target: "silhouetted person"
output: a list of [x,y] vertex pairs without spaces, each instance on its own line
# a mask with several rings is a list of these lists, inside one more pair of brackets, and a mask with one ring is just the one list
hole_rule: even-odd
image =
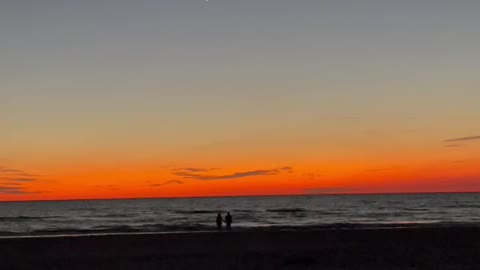
[[221,230],[222,226],[223,219],[221,214],[219,212],[216,219],[216,221],[217,229],[220,230]]
[[230,213],[231,212],[228,212],[225,218],[226,225],[226,229],[229,230],[231,230],[231,225],[233,221],[233,219]]

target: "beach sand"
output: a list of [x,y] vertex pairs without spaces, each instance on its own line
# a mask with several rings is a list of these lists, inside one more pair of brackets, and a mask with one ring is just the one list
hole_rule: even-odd
[[480,228],[458,228],[362,229],[330,230],[260,231],[164,234],[146,235],[128,235],[14,239],[0,239],[0,270],[17,269],[133,269],[137,270],[150,269],[380,269],[480,269]]

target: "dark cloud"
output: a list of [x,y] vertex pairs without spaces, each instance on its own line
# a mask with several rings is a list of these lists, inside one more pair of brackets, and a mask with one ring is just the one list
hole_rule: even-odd
[[324,187],[322,188],[312,188],[306,189],[303,191],[307,194],[329,194],[344,193],[348,193],[353,191],[349,188],[341,187]]
[[35,192],[28,191],[28,184],[41,180],[38,176],[24,172],[24,171],[20,170],[3,167],[0,167],[0,194],[26,194],[39,193]]
[[466,137],[456,138],[444,140],[444,142],[448,143],[451,142],[462,142],[467,141],[480,140],[480,136],[468,136],[470,137]]
[[283,173],[289,173],[293,172],[293,167],[283,167],[278,169],[258,170],[249,171],[241,172],[236,172],[231,174],[219,175],[213,175],[199,174],[186,171],[182,171],[174,173],[177,176],[181,177],[185,179],[192,179],[205,181],[214,180],[229,180],[249,177],[258,176],[277,175]]
[[157,184],[151,184],[152,187],[157,187],[164,186],[172,184],[178,184],[180,185],[185,183],[179,180],[169,180],[171,181],[167,181],[163,183]]

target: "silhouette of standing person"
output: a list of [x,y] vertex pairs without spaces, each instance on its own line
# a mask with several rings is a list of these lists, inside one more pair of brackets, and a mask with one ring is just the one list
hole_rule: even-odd
[[216,220],[217,229],[220,230],[221,230],[222,226],[223,219],[221,213],[218,213]]
[[231,230],[231,226],[233,221],[233,219],[230,213],[231,212],[228,212],[225,218],[226,225],[226,229],[229,230]]

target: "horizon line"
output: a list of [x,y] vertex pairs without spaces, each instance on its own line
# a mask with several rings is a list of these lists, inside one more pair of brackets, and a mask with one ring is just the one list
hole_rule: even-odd
[[443,191],[441,192],[404,192],[364,193],[326,193],[298,194],[293,194],[247,195],[235,195],[213,196],[189,196],[181,197],[183,196],[175,197],[135,197],[113,198],[86,198],[64,199],[49,199],[41,200],[43,199],[29,200],[14,200],[10,201],[6,200],[0,200],[0,203],[34,202],[58,202],[81,201],[103,201],[126,200],[151,200],[174,199],[197,199],[220,198],[260,197],[290,197],[313,196],[356,196],[379,195],[409,195],[432,194],[473,194],[480,193],[480,191]]

